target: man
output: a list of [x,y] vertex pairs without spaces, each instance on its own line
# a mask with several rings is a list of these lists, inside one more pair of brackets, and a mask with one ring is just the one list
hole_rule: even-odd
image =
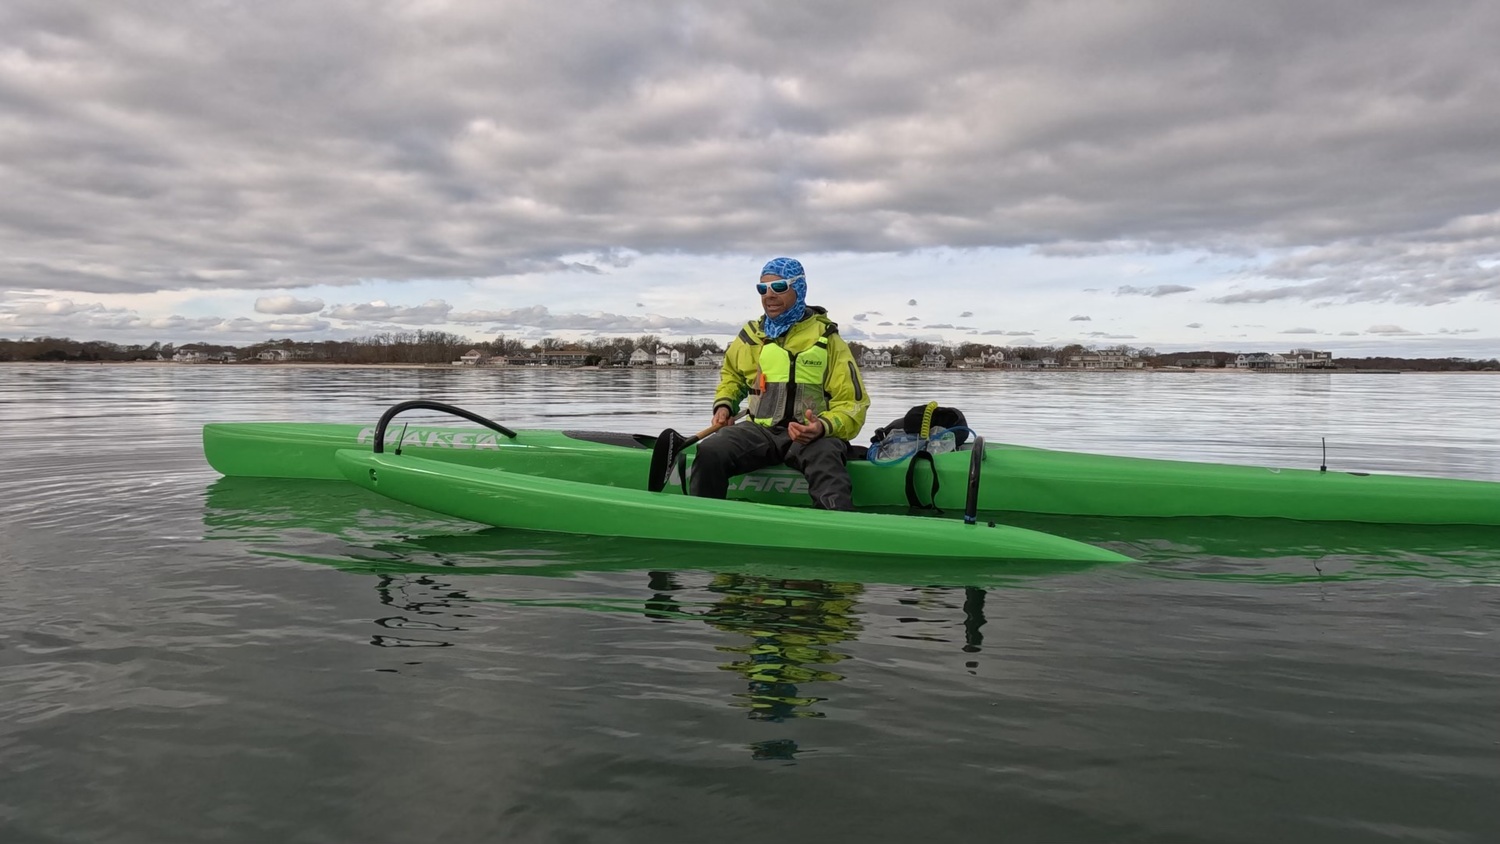
[[765,315],[747,323],[727,349],[714,404],[713,425],[726,426],[747,397],[747,420],[706,437],[698,446],[693,465],[689,492],[700,497],[725,498],[730,477],[783,462],[805,475],[814,505],[829,510],[853,510],[852,489],[846,465],[847,446],[863,426],[869,401],[851,350],[837,334],[837,325],[827,318],[825,308],[807,305],[805,270],[798,260],[783,257],[767,262],[756,286]]

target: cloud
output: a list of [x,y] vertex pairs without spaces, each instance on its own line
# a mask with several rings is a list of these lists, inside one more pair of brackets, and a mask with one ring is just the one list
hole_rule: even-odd
[[971,311],[964,311],[960,314],[960,318],[970,318],[975,314]]
[[609,334],[637,334],[644,333],[700,335],[715,334],[720,335],[735,334],[743,323],[705,320],[693,317],[672,317],[652,314],[632,316],[604,313],[580,314],[553,314],[544,305],[505,310],[456,312],[449,314],[446,320],[461,325],[489,324],[492,331],[532,328],[544,331],[576,331]]
[[1203,323],[1194,322],[1192,323],[1188,323],[1185,327],[1193,329],[1199,329],[1203,327]]
[[330,319],[358,322],[382,322],[400,325],[440,325],[448,322],[452,306],[441,300],[432,299],[418,306],[394,306],[381,301],[362,304],[336,305],[329,308],[326,315]]
[[295,315],[315,313],[322,310],[324,306],[323,300],[316,298],[303,300],[289,295],[262,297],[256,299],[254,309],[259,313],[277,315]]
[[[1183,4],[1144,0],[1082,15],[1080,3],[991,4],[944,0],[918,6],[834,0],[789,18],[785,4],[604,4],[575,15],[543,3],[497,4],[471,0],[68,4],[17,0],[0,4],[3,128],[0,145],[0,287],[77,301],[165,291],[264,292],[264,316],[313,315],[313,299],[460,302],[455,285],[484,284],[496,307],[675,311],[658,297],[581,304],[561,293],[659,260],[708,261],[730,255],[822,254],[855,264],[917,254],[993,250],[1035,265],[1077,262],[1090,271],[1007,277],[1008,288],[1074,295],[1083,285],[1134,298],[1211,290],[1220,306],[1500,303],[1500,171],[1494,167],[1493,105],[1500,97],[1492,53],[1500,6],[1472,2],[1453,15],[1403,3]],[[324,315],[331,325],[437,325],[433,308],[369,305]],[[1146,271],[1182,283],[1114,288],[1112,278],[1136,280]],[[1399,320],[1365,309],[1328,326]],[[129,314],[93,312],[94,326],[129,321]],[[539,294],[524,286],[541,275],[555,284]]]
[[954,325],[944,323],[942,324],[932,324],[923,326],[923,330],[934,329],[954,329]]
[[1150,287],[1138,287],[1126,285],[1118,287],[1114,293],[1118,296],[1138,296],[1159,297],[1188,292],[1192,292],[1196,288],[1180,285],[1167,284]]
[[859,313],[852,316],[852,320],[856,322],[862,322],[867,320],[867,314],[863,313]]
[[1280,331],[1279,334],[1294,334],[1298,335],[1309,334],[1316,334],[1320,333],[1317,329],[1302,327],[1297,327]]
[[1086,315],[1077,315],[1070,317],[1069,321],[1091,321],[1091,317]]
[[1366,329],[1366,333],[1370,334],[1386,336],[1417,336],[1420,332],[1409,331],[1399,326],[1395,325],[1384,324],[1382,325],[1375,325]]
[[917,306],[918,304],[917,299],[909,299],[907,303],[908,306]]
[[214,333],[256,338],[263,338],[269,336],[296,335],[327,331],[331,324],[327,321],[293,316],[285,319],[261,321],[244,318],[223,320],[205,327]]

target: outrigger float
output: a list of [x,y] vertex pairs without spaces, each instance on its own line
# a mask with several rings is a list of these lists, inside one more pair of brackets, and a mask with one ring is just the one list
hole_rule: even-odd
[[[724,502],[682,496],[684,474],[691,471],[692,442],[669,430],[660,436],[590,431],[514,430],[457,407],[415,400],[394,406],[373,426],[327,423],[256,422],[207,424],[203,430],[205,456],[223,476],[347,480],[385,496],[436,512],[497,527],[796,550],[815,544],[858,554],[979,559],[1122,561],[1128,558],[1107,549],[1038,531],[999,525],[976,514],[1001,512],[1088,517],[1228,517],[1403,525],[1500,526],[1500,482],[1220,464],[1099,455],[984,442],[980,436],[911,470],[931,506],[965,513],[964,521],[897,514],[910,503],[908,466],[849,461],[856,514],[812,510],[801,475],[787,468],[766,469],[737,479]],[[396,415],[412,409],[440,410],[477,423],[481,428],[416,425],[391,428]]]

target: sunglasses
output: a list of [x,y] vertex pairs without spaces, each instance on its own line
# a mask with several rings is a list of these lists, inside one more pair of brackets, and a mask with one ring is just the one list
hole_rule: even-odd
[[756,283],[757,292],[761,295],[765,295],[769,290],[779,294],[784,293],[788,290],[792,282],[803,278],[803,276],[798,276],[788,280],[779,280],[768,283]]

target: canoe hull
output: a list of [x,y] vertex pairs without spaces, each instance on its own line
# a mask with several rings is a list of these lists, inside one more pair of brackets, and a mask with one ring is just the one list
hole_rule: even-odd
[[989,562],[1009,560],[1088,562],[1127,562],[1129,558],[1105,549],[1045,533],[1001,525],[967,525],[958,520],[853,512],[835,512],[738,501],[714,500],[656,493],[445,463],[414,456],[343,450],[335,455],[335,464],[346,479],[389,498],[446,515],[489,525],[547,532],[689,542],[735,547],[735,554],[765,552],[778,556],[803,554],[815,558],[821,548],[835,548],[844,554]]
[[[1259,467],[1095,455],[990,443],[986,446],[979,500],[980,510],[1105,517],[1237,517],[1400,524],[1500,525],[1500,482]],[[401,433],[401,453],[438,462],[627,489],[645,488],[652,436],[522,429],[514,440],[486,430],[412,426]],[[374,426],[309,423],[217,423],[204,426],[204,447],[210,463],[225,476],[342,479],[334,457],[342,449],[373,447]],[[907,464],[879,465],[853,460],[849,465],[857,508],[904,507]],[[764,503],[807,505],[806,482],[794,471],[781,466],[739,477],[733,481],[729,497]],[[936,456],[939,486],[935,504],[946,510],[963,509],[971,453],[962,451]],[[925,497],[931,477],[920,467],[916,485]]]

